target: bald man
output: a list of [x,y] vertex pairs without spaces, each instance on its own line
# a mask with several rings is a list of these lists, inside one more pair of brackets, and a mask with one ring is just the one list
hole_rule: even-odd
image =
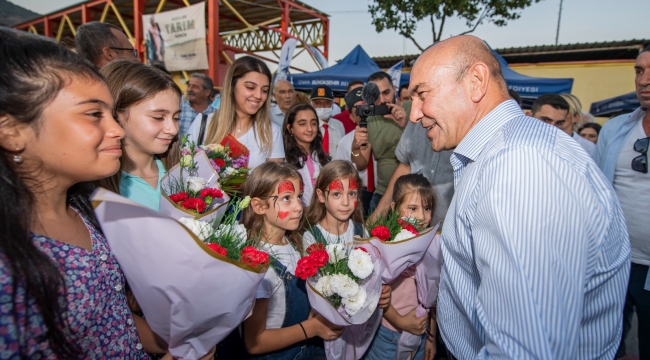
[[613,359],[621,334],[621,316],[630,265],[630,246],[622,211],[612,187],[586,152],[572,139],[556,128],[524,115],[516,102],[510,99],[499,63],[490,50],[480,39],[469,36],[458,36],[436,44],[422,54],[413,67],[409,91],[413,100],[410,119],[425,128],[434,151],[454,149],[451,160],[454,171],[455,194],[444,222],[442,247],[444,259],[437,311],[439,327],[453,359]]

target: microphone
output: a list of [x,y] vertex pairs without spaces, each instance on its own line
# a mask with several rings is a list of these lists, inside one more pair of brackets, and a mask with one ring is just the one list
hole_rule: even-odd
[[378,86],[373,82],[369,82],[362,88],[362,92],[361,96],[365,103],[371,105],[375,104],[375,103],[380,97],[380,92]]

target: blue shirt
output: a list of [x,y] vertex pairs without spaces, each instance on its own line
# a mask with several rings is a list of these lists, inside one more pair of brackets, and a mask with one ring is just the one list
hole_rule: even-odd
[[[180,127],[179,132],[179,137],[187,133],[192,123],[198,114],[190,105],[189,100],[181,101],[181,111],[179,119],[179,123]],[[217,109],[211,103],[201,114],[206,114],[214,113]]]
[[554,127],[524,115],[515,101],[509,100],[499,105],[473,127],[450,156],[454,171],[455,194],[445,220],[442,247],[444,259],[438,305],[438,320],[442,336],[450,351],[459,359],[613,359],[621,337],[622,312],[628,279],[630,247],[622,211],[612,187],[586,152],[573,139]]
[[615,173],[616,165],[623,146],[639,121],[642,121],[646,114],[646,110],[640,107],[631,113],[618,116],[606,122],[599,134],[594,159],[610,182],[613,182]]
[[158,167],[158,176],[157,187],[155,189],[143,179],[137,176],[122,171],[120,187],[120,194],[125,197],[133,201],[155,210],[159,211],[159,205],[161,193],[160,185],[160,181],[166,173],[165,167],[160,159],[156,158],[156,163]]

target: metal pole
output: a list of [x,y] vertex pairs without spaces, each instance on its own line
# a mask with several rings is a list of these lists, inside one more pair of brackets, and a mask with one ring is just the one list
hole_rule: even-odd
[[555,45],[558,45],[559,35],[560,31],[561,17],[562,10],[563,0],[560,0],[560,6],[559,10],[557,27],[556,34]]

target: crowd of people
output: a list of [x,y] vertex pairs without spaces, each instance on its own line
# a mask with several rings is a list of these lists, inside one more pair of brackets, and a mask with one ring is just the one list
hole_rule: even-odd
[[[363,359],[393,359],[398,337],[405,331],[422,337],[421,345],[411,358],[611,359],[625,355],[625,340],[634,311],[640,320],[638,334],[641,358],[650,358],[650,251],[648,150],[650,139],[650,47],[641,51],[635,65],[640,108],[600,126],[584,116],[579,100],[571,94],[546,94],[536,98],[527,116],[503,79],[499,62],[481,40],[470,36],[453,37],[427,48],[413,66],[410,84],[398,86],[385,71],[350,82],[340,107],[330,87],[317,84],[306,97],[285,80],[275,81],[266,63],[252,56],[239,57],[228,69],[221,91],[216,92],[209,76],[192,73],[184,93],[164,69],[140,63],[136,52],[118,27],[93,21],[78,28],[75,53],[51,41],[0,29],[0,193],[2,197],[0,239],[0,359],[122,359],[171,358],[164,342],[148,326],[92,211],[89,195],[98,185],[158,211],[163,175],[181,160],[181,135],[198,144],[224,144],[249,151],[248,167],[252,169],[240,194],[252,198],[240,221],[249,231],[262,234],[263,246],[279,263],[262,280],[251,316],[203,359],[324,359],[323,340],[336,340],[344,329],[311,312],[303,282],[293,275],[301,255],[317,236],[329,243],[347,243],[369,235],[364,224],[393,212],[416,220],[424,228],[442,223],[443,267],[437,304],[424,318],[414,315],[418,304],[414,272],[408,268],[397,281],[383,285],[378,307],[383,310],[382,323]],[[363,87],[374,82],[380,93],[375,105],[386,104],[390,114],[365,117],[366,126],[360,126]],[[316,226],[308,230],[301,226],[305,221]]]

